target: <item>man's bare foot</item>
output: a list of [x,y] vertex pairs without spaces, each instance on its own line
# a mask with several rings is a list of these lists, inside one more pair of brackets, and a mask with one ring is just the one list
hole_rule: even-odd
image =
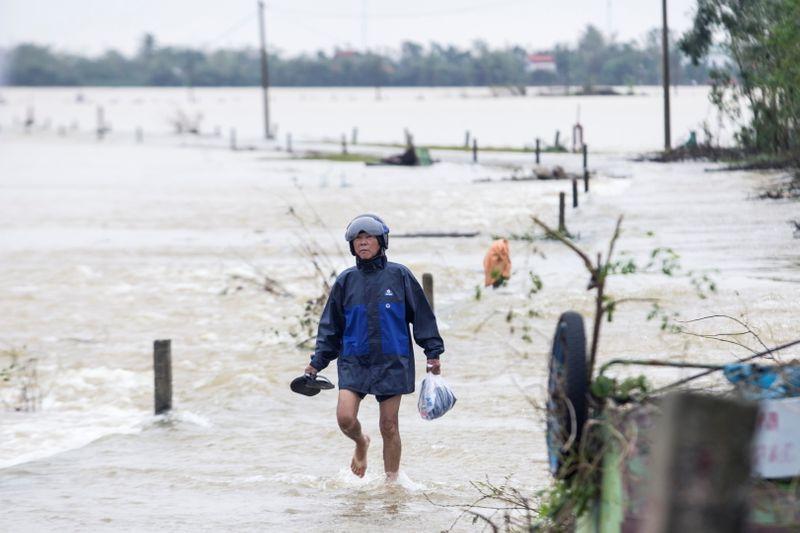
[[386,472],[386,483],[392,483],[397,482],[398,476],[398,472]]
[[351,463],[351,469],[354,474],[359,477],[364,477],[367,467],[367,451],[370,444],[370,438],[365,434],[363,442],[356,444],[355,451]]

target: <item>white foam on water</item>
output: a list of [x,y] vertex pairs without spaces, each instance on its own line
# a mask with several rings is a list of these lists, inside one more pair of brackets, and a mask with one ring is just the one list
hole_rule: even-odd
[[[40,365],[39,369],[39,383],[38,388],[42,395],[40,410],[32,413],[12,412],[0,418],[0,468],[45,458],[60,453],[82,447],[102,437],[114,434],[134,434],[140,432],[153,417],[138,405],[135,399],[140,392],[151,385],[147,377],[133,371],[103,367],[60,369],[56,366]],[[17,392],[10,390],[6,396]],[[6,403],[13,397],[5,397]]]
[[106,407],[89,413],[76,411],[69,412],[55,411],[32,413],[18,413],[4,417],[0,423],[0,469],[49,457],[61,453],[83,447],[100,438],[114,434],[135,434],[140,432],[150,415],[142,411],[123,410],[112,407]]

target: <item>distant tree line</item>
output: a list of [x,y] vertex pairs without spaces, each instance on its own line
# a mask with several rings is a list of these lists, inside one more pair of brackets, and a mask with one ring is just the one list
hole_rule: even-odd
[[[528,52],[518,46],[492,50],[483,42],[477,41],[468,49],[432,43],[427,47],[413,42],[404,42],[397,54],[337,50],[329,55],[322,51],[293,57],[270,53],[269,62],[270,83],[277,86],[475,86],[498,85],[568,85],[589,88],[599,85],[624,85],[659,84],[661,79],[661,47],[659,30],[652,30],[641,43],[616,41],[605,36],[595,27],[587,25],[575,46],[560,44],[548,53],[554,57],[557,68],[554,72],[528,70]],[[5,83],[12,85],[37,86],[252,86],[261,84],[258,49],[202,51],[185,48],[158,45],[153,35],[146,34],[137,52],[130,58],[114,50],[93,58],[55,51],[45,46],[22,44],[5,52]],[[677,84],[708,82],[708,69],[702,62],[692,66],[673,44],[671,51],[672,81]]]

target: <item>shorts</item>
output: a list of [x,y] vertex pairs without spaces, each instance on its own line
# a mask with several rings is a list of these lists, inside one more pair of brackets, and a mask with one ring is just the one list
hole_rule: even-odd
[[[393,397],[399,395],[375,395],[376,400],[380,403]],[[367,395],[367,393],[360,392],[351,390],[349,389],[345,389],[356,394],[363,400]]]

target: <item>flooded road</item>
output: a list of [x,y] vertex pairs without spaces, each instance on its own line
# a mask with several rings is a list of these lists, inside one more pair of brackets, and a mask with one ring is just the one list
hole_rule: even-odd
[[[555,225],[559,191],[571,191],[568,181],[503,182],[513,165],[530,165],[530,154],[495,154],[473,166],[463,154],[441,152],[442,163],[426,168],[367,167],[362,164],[291,160],[278,150],[229,151],[225,139],[194,141],[164,133],[139,145],[119,131],[99,144],[85,131],[60,137],[53,130],[25,134],[8,125],[24,111],[25,97],[0,108],[0,349],[36,358],[38,411],[15,413],[16,391],[0,386],[6,409],[0,413],[0,522],[2,529],[33,531],[277,530],[300,531],[360,530],[437,531],[451,527],[463,505],[478,498],[473,481],[510,482],[530,494],[547,485],[542,414],[530,404],[542,402],[550,338],[557,316],[570,308],[591,315],[592,302],[586,273],[574,254],[554,241],[511,241],[513,275],[507,288],[482,290],[482,257],[494,236],[531,233],[533,213]],[[758,190],[777,178],[771,174],[706,172],[709,164],[662,165],[633,162],[609,143],[607,151],[589,156],[597,175],[577,209],[567,209],[567,226],[587,252],[605,252],[617,215],[625,214],[619,249],[643,264],[653,249],[669,247],[680,255],[681,275],[638,274],[611,278],[608,289],[619,298],[655,298],[685,319],[724,313],[747,321],[771,345],[797,337],[800,306],[800,245],[787,221],[800,215],[797,202],[755,200]],[[308,398],[291,393],[287,385],[306,365],[309,350],[295,346],[305,338],[301,323],[306,301],[319,295],[321,282],[305,249],[318,251],[320,264],[340,271],[352,263],[341,234],[348,220],[365,210],[381,214],[393,230],[389,258],[407,265],[420,278],[425,271],[434,274],[436,311],[445,345],[443,373],[459,397],[456,408],[438,421],[421,420],[412,395],[401,404],[403,451],[400,484],[387,487],[383,481],[377,405],[371,397],[362,403],[360,420],[373,439],[367,475],[362,481],[348,473],[352,447],[335,426],[335,393]],[[689,336],[666,333],[646,318],[651,302],[622,305],[603,333],[600,358],[653,357],[725,362],[747,352]],[[152,417],[152,342],[172,339],[174,411],[166,417]],[[395,236],[419,231],[479,231],[472,239],[414,239]],[[688,275],[714,278],[718,290],[699,299]],[[544,162],[579,169],[579,155],[546,155]],[[264,291],[264,275],[278,282],[287,295]],[[540,276],[545,288],[532,296],[529,271]],[[384,119],[401,132],[397,105]],[[653,373],[659,383],[685,374]],[[719,333],[731,325],[717,322],[703,326]],[[374,140],[386,140],[390,127],[386,124]],[[462,518],[455,530],[470,530],[470,521]],[[528,135],[519,134],[507,142],[525,143]],[[307,125],[309,138],[323,130]],[[334,367],[324,373],[337,381]]]

